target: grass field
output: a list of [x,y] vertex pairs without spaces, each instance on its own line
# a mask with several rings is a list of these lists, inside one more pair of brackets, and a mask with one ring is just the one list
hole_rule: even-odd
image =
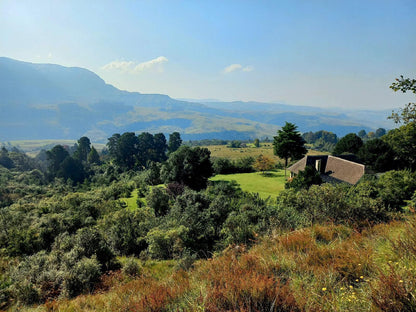
[[120,198],[120,201],[124,202],[129,210],[133,210],[137,209],[138,190],[139,189],[134,189],[136,190],[133,190],[130,197],[126,198]]
[[273,197],[277,196],[284,188],[284,185],[286,181],[284,174],[284,170],[278,170],[274,171],[270,171],[266,176],[258,172],[250,173],[235,174],[221,175],[216,175],[209,180],[214,181],[230,181],[234,180],[239,184],[242,190],[254,193],[258,193],[262,198]]
[[[262,143],[260,147],[256,148],[249,145],[244,148],[230,148],[225,145],[220,145],[202,146],[209,149],[211,153],[211,157],[222,157],[234,160],[244,157],[250,156],[256,158],[261,154],[269,157],[276,161],[280,161],[278,157],[274,155],[273,151],[273,147],[272,143]],[[308,155],[327,154],[326,152],[321,152],[313,150],[308,150]]]

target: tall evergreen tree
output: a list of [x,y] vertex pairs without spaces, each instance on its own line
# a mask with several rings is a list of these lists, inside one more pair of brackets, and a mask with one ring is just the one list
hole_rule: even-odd
[[168,152],[169,154],[175,152],[181,145],[182,144],[182,140],[179,132],[173,132],[173,133],[169,135]]
[[274,154],[281,158],[285,160],[285,177],[286,175],[286,170],[288,163],[289,158],[292,160],[296,160],[302,158],[307,152],[305,145],[305,141],[297,130],[297,126],[291,123],[286,122],[282,129],[278,131],[278,135],[274,137],[273,148],[274,146]]
[[92,146],[87,158],[88,162],[88,163],[95,164],[100,164],[100,158],[98,153],[96,149]]
[[336,145],[333,152],[334,155],[339,155],[343,153],[348,153],[357,154],[360,149],[363,145],[363,142],[361,138],[354,133],[349,133],[339,140],[339,141]]
[[85,137],[81,137],[78,141],[78,145],[76,150],[74,154],[74,158],[78,159],[78,160],[86,162],[89,154],[91,150],[91,143],[89,138],[84,136]]

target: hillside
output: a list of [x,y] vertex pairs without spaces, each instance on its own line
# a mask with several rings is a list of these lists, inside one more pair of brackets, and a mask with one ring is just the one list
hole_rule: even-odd
[[44,139],[72,139],[86,135],[96,142],[100,141],[105,143],[107,138],[114,133],[122,133],[128,131],[140,132],[144,131],[169,133],[178,130],[185,140],[206,139],[214,138],[221,139],[244,139],[274,135],[279,126],[288,121],[296,123],[301,131],[315,131],[323,129],[337,133],[339,136],[364,129],[368,131],[380,127],[389,128],[389,124],[384,118],[389,114],[383,111],[357,112],[326,110],[319,108],[252,102],[215,102],[211,101],[198,103],[173,99],[166,95],[122,91],[106,83],[98,76],[87,69],[49,64],[34,64],[1,57],[0,62],[0,141]]

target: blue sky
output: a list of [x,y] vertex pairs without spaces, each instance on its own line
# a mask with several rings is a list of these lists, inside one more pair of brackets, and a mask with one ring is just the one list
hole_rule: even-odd
[[167,94],[175,98],[183,98],[258,101],[329,107],[385,109],[402,107],[406,102],[414,100],[414,95],[404,95],[392,92],[388,87],[400,74],[416,78],[416,0],[363,0],[247,1],[207,0],[177,1],[173,0],[157,1],[54,1],[0,0],[0,55],[30,62],[49,63],[89,68],[107,82],[123,90]]

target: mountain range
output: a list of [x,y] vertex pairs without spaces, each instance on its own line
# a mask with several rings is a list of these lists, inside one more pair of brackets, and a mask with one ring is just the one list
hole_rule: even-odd
[[76,139],[86,134],[93,142],[103,142],[114,133],[130,131],[139,133],[145,131],[153,133],[163,132],[167,134],[178,130],[184,140],[212,139],[214,138],[227,140],[238,139],[271,138],[285,121],[296,123],[300,132],[324,130],[331,131],[340,136],[363,129],[368,132],[380,127],[390,128],[394,125],[386,119],[392,110],[378,111],[356,111],[269,103],[251,102],[223,102],[215,100],[178,100],[162,94],[145,94],[120,90],[109,84],[94,73],[86,69],[75,67],[68,67],[52,64],[38,64],[19,61],[0,56],[0,141],[46,139]]

